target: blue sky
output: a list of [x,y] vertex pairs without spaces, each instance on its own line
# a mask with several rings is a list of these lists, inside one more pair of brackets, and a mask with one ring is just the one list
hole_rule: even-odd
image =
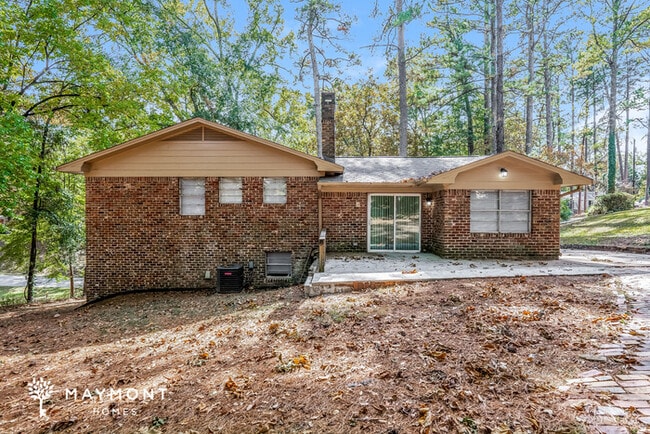
[[[357,53],[361,65],[345,68],[342,78],[349,82],[354,82],[367,75],[371,71],[382,81],[386,65],[386,56],[382,47],[377,47],[374,51],[369,48],[373,43],[373,39],[379,35],[389,7],[394,4],[394,0],[364,0],[360,1],[340,1],[344,12],[356,18],[347,36],[341,43],[346,49]],[[426,13],[427,6],[424,6],[424,15],[407,25],[406,36],[406,46],[414,46],[418,44],[422,35],[433,31],[426,26],[426,22],[431,19],[431,15]],[[505,45],[507,53],[507,61],[521,56],[520,48],[522,43],[521,34],[514,28],[510,18],[506,18],[505,23],[510,28],[506,36]],[[565,25],[576,26],[584,33],[580,37],[584,38],[592,30],[582,16],[568,18],[569,10],[577,10],[568,4],[565,8],[566,13],[559,12],[557,20]],[[285,30],[297,32],[298,24],[295,19],[296,9],[299,3],[294,0],[281,0],[284,10]],[[636,125],[632,131],[632,137],[637,141],[637,148],[644,148],[646,130]],[[302,83],[295,83],[296,87],[304,91],[311,91],[311,79],[307,79]],[[596,14],[598,20],[595,24],[601,31],[606,24],[603,17]],[[644,109],[633,113],[634,117],[646,118],[647,114]],[[375,17],[370,17],[376,6],[382,15]],[[482,41],[476,41],[477,45],[482,45]],[[294,66],[289,64],[284,67],[292,68]],[[603,107],[602,116],[606,113]],[[288,63],[292,62],[287,58]]]
[[[348,50],[357,53],[361,61],[361,65],[345,69],[345,75],[348,80],[355,81],[372,70],[374,74],[380,78],[383,76],[386,65],[386,59],[383,47],[378,47],[373,51],[370,47],[374,43],[373,39],[379,36],[389,5],[394,5],[394,0],[376,0],[377,6],[382,15],[374,18],[370,16],[375,8],[375,0],[367,0],[365,1],[341,2],[344,13],[356,18],[352,25],[348,34],[340,41],[342,46]],[[297,2],[289,0],[282,0],[286,30],[297,32],[298,24],[295,20]],[[407,46],[418,43],[420,34],[424,31],[424,20],[419,20],[410,24],[406,36]]]

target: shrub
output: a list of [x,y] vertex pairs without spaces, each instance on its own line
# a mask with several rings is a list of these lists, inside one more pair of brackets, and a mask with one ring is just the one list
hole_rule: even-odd
[[573,213],[570,207],[570,203],[569,199],[563,199],[561,202],[560,215],[561,221],[566,221],[571,217]]
[[593,206],[588,211],[588,215],[600,215],[620,211],[628,210],[634,208],[634,196],[627,193],[618,192],[599,196]]

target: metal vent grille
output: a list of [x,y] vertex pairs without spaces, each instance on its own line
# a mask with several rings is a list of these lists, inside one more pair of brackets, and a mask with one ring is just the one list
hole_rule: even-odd
[[267,252],[266,273],[267,277],[288,278],[292,275],[292,256],[290,252]]

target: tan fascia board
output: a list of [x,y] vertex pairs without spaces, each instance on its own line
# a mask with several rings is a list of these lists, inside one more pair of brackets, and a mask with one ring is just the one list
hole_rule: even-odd
[[163,138],[172,137],[192,128],[199,126],[204,126],[243,140],[264,145],[295,156],[312,161],[315,165],[317,170],[325,175],[331,173],[335,174],[343,173],[344,168],[337,164],[287,147],[268,140],[257,137],[250,134],[239,131],[223,125],[200,118],[192,118],[192,119],[176,124],[103,150],[92,153],[86,156],[60,166],[55,170],[59,171],[80,174],[89,172],[93,161],[111,156],[132,148]]
[[468,170],[509,157],[517,159],[524,162],[556,174],[554,184],[563,186],[584,185],[593,185],[592,179],[566,170],[513,151],[505,151],[503,152],[468,164],[433,176],[429,178],[424,182],[427,184],[451,184],[455,183],[457,175]]
[[378,193],[399,192],[424,193],[433,191],[431,186],[419,185],[413,182],[387,183],[365,183],[343,182],[319,182],[318,187],[319,191],[326,192],[357,192]]

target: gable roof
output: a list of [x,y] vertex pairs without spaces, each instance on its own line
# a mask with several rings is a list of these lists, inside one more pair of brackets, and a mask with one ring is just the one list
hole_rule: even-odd
[[155,141],[162,141],[200,127],[205,127],[216,132],[230,136],[234,138],[265,146],[278,151],[313,163],[317,171],[330,174],[342,173],[344,169],[341,165],[316,157],[259,137],[236,130],[217,123],[200,118],[193,118],[114,146],[88,155],[57,167],[58,171],[81,174],[88,172],[93,163]]
[[424,181],[428,184],[450,184],[456,182],[456,177],[460,174],[480,167],[488,164],[500,162],[504,163],[513,161],[522,163],[529,166],[549,172],[554,174],[555,179],[554,184],[563,186],[590,185],[593,183],[592,179],[525,155],[512,151],[504,151],[504,152],[490,156],[444,172],[434,174]]
[[337,158],[336,162],[345,168],[344,173],[320,179],[320,183],[340,184],[405,183],[410,183],[418,185],[427,184],[453,184],[459,174],[491,164],[499,162],[506,163],[515,161],[532,168],[540,169],[553,175],[555,185],[567,186],[576,185],[592,185],[592,179],[513,151],[506,152],[488,156],[447,157],[351,157]]
[[486,158],[485,156],[471,156],[469,157],[337,157],[336,162],[344,167],[345,171],[341,174],[321,179],[321,182],[338,183],[402,183],[413,182],[466,165],[473,162]]

